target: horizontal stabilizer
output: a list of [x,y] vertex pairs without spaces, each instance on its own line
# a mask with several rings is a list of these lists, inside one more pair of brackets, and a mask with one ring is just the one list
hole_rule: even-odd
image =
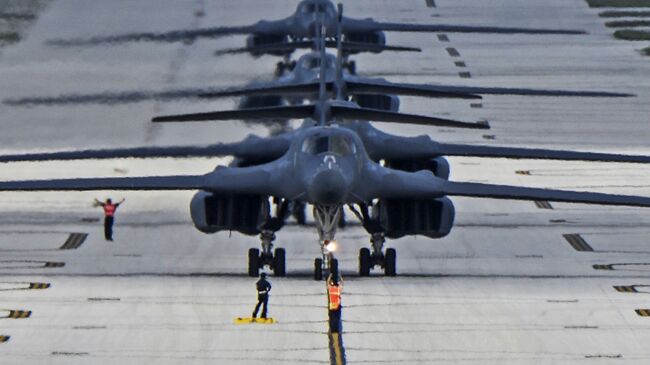
[[367,25],[359,24],[361,28],[367,28],[367,30],[378,31],[422,32],[436,32],[459,33],[486,33],[509,34],[587,34],[582,30],[558,29],[541,29],[529,28],[507,27],[481,26],[448,25],[442,24],[420,24],[386,23],[375,22]]
[[234,144],[215,144],[207,146],[181,146],[159,147],[145,147],[114,149],[103,149],[36,153],[5,155],[0,155],[0,162],[4,163],[9,162],[34,161],[67,160],[90,159],[134,158],[146,158],[169,157],[181,158],[186,157],[210,157],[236,155],[239,143]]
[[538,159],[561,160],[591,161],[612,162],[650,163],[650,156],[634,155],[627,155],[603,153],[570,151],[541,149],[519,148],[484,146],[461,145],[457,144],[439,144],[437,151],[440,155],[453,156],[468,156],[519,159]]
[[589,192],[566,191],[549,189],[520,187],[503,185],[484,184],[479,183],[455,182],[443,181],[443,195],[487,198],[515,200],[543,200],[555,202],[584,203],[588,204],[650,207],[650,197],[619,195]]
[[481,96],[469,93],[441,90],[440,90],[423,85],[382,82],[364,81],[347,81],[346,83],[347,91],[352,94],[383,93],[402,95],[417,96],[437,98],[448,98],[471,99],[481,99]]
[[221,111],[201,113],[161,116],[153,118],[151,122],[177,122],[200,121],[233,120],[244,120],[267,119],[277,118],[280,119],[297,119],[310,117],[313,115],[315,108],[313,105],[301,105],[297,106],[286,106],[274,107],[254,108],[238,110]]
[[153,32],[130,33],[118,35],[106,36],[99,36],[84,38],[60,39],[54,39],[46,41],[47,45],[64,47],[77,46],[89,46],[107,44],[115,44],[129,42],[167,42],[190,41],[200,38],[215,38],[223,36],[238,34],[246,34],[254,32],[256,28],[253,26],[240,26],[238,27],[218,27],[190,30],[179,30],[159,33]]
[[373,109],[348,107],[348,106],[333,105],[331,108],[332,118],[337,118],[351,120],[362,120],[383,122],[400,123],[414,124],[445,127],[465,128],[474,129],[489,129],[489,125],[485,123],[470,123],[440,118],[392,112]]
[[[214,51],[215,56],[219,56],[229,54],[236,54],[245,53],[260,54],[276,52],[283,52],[290,53],[297,49],[309,49],[314,48],[314,41],[297,41],[291,42],[271,44],[266,44],[250,47],[232,48]],[[394,51],[421,52],[421,48],[383,45],[369,43],[355,42],[344,42],[342,44],[342,48],[344,52],[371,52]],[[337,48],[336,41],[326,41],[325,44],[327,48]]]
[[[289,85],[274,85],[268,84],[253,86],[238,88],[231,88],[218,91],[211,91],[198,94],[198,97],[203,98],[214,98],[238,96],[275,95],[280,95],[309,94],[318,93],[319,89],[319,85],[316,81],[315,83],[288,84]],[[332,87],[332,82],[328,83],[329,89]]]
[[0,191],[76,191],[99,190],[197,190],[206,188],[206,177],[202,175],[194,176],[190,175],[188,176],[154,176],[150,177],[86,178],[42,180],[10,181],[0,182]]
[[540,96],[563,96],[586,97],[625,97],[636,96],[633,94],[617,93],[606,91],[565,90],[549,89],[537,89],[519,88],[497,87],[461,86],[451,85],[428,85],[422,84],[392,83],[373,81],[364,81],[357,87],[361,90],[366,89],[370,91],[372,87],[379,88],[390,86],[396,88],[402,88],[412,93],[407,95],[418,95],[417,92],[433,92],[457,94],[472,94],[495,95],[517,95]]

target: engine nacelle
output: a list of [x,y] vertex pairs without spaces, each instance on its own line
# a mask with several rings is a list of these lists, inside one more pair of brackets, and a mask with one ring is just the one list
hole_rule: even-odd
[[[382,46],[386,45],[386,37],[384,31],[377,31],[375,32],[349,33],[344,34],[344,41],[353,42],[364,43],[368,43]],[[374,53],[378,53],[381,51],[373,52]],[[349,52],[352,53],[359,53],[357,52]]]
[[[290,38],[286,35],[272,35],[254,34],[248,36],[246,40],[246,44],[248,48],[254,48],[265,45],[283,43],[288,43]],[[264,51],[262,52],[253,50],[251,53],[252,56],[257,57],[261,56],[265,54],[269,54],[277,56],[284,56],[288,51]]]
[[432,172],[436,176],[443,179],[448,179],[450,172],[450,166],[448,161],[443,156],[430,159],[419,159],[397,160],[386,160],[386,167],[409,172],[414,172],[422,170],[427,170]]
[[449,234],[453,225],[455,214],[455,208],[451,201],[447,197],[427,200],[403,199],[393,199],[381,200],[379,203],[379,217],[380,223],[385,232],[386,237],[395,239],[408,235],[421,235],[433,238],[440,238]]
[[236,231],[246,235],[256,235],[260,233],[259,229],[267,219],[270,213],[270,209],[267,197],[255,195],[219,195],[208,192],[201,191],[192,198],[190,206],[191,217],[196,228],[203,233],[213,233],[226,230],[229,231]]
[[382,110],[394,112],[398,112],[400,103],[398,97],[393,95],[379,94],[356,94],[354,99],[358,105],[365,108],[369,108]]

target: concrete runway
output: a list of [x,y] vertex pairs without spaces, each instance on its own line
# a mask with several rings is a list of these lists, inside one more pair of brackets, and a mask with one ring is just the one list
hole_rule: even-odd
[[[319,253],[314,229],[290,226],[278,233],[277,246],[287,248],[288,277],[272,279],[270,312],[280,322],[272,325],[234,325],[233,317],[249,315],[255,303],[254,280],[246,276],[246,249],[258,246],[258,238],[232,234],[203,235],[192,227],[188,206],[193,192],[0,193],[0,318],[0,359],[2,364],[180,364],[334,363],[328,341],[325,284],[311,280],[312,261]],[[338,254],[345,281],[342,341],[348,363],[576,364],[647,364],[649,360],[650,320],[634,311],[650,308],[650,210],[551,203],[552,210],[540,208],[532,202],[456,198],[456,228],[443,240],[411,237],[387,242],[398,251],[398,278],[356,277],[357,253],[369,240],[358,226],[337,233],[341,248]],[[396,81],[620,91],[639,95],[628,99],[570,99],[490,96],[479,102],[402,98],[402,111],[468,120],[488,119],[494,129],[482,132],[380,124],[381,129],[405,135],[428,133],[445,142],[557,148],[649,154],[650,64],[634,51],[638,44],[613,40],[594,11],[581,0],[520,1],[435,0],[436,8],[423,1],[344,1],[347,15],[393,21],[575,28],[590,32],[582,36],[389,34],[388,44],[421,47],[424,52],[412,55],[390,53],[356,56],[359,72]],[[272,8],[260,1],[144,0],[103,1],[59,0],[49,3],[19,43],[0,49],[0,99],[75,92],[235,85],[271,77],[277,58],[253,59],[245,55],[214,58],[213,50],[242,45],[245,37],[204,40],[189,44],[134,44],[126,46],[61,49],[42,45],[49,38],[241,24],[284,17],[294,11],[296,0],[274,0]],[[205,143],[239,140],[249,133],[265,134],[265,129],[236,123],[196,123],[189,125],[149,125],[152,115],[233,107],[233,100],[201,102],[146,102],[118,106],[0,107],[0,153],[80,148]],[[650,168],[644,165],[452,158],[452,180],[650,195]],[[72,176],[126,176],[205,173],[228,159],[126,160],[6,164],[0,170],[0,180]],[[99,209],[91,206],[93,197],[127,198],[118,211],[114,244],[103,241]]]

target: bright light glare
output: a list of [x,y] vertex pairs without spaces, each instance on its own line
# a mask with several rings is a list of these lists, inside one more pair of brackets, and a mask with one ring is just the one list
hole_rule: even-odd
[[332,252],[336,251],[337,247],[337,245],[336,241],[331,241],[326,245],[326,249],[328,252]]

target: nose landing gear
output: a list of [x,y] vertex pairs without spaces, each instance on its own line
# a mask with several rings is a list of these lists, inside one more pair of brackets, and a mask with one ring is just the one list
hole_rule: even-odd
[[316,205],[313,211],[319,236],[320,247],[323,257],[314,259],[314,279],[319,281],[323,279],[324,275],[328,275],[331,273],[338,273],[338,262],[334,257],[334,246],[330,246],[333,244],[336,230],[341,218],[342,211],[342,207],[338,205]]

